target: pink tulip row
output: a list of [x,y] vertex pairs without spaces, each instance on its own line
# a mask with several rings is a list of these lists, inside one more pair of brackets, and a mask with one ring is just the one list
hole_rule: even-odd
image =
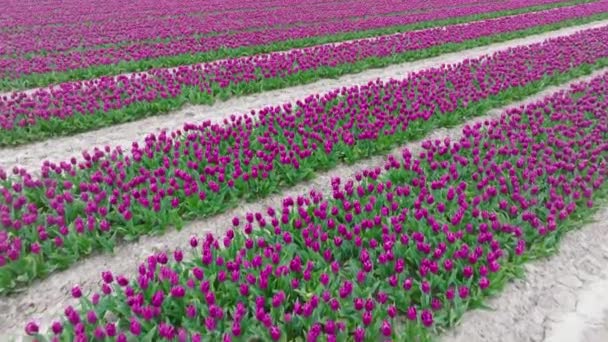
[[110,111],[123,111],[134,105],[183,98],[188,101],[190,92],[196,96],[207,96],[207,101],[229,87],[247,87],[249,83],[262,81],[269,78],[281,79],[300,73],[314,71],[321,68],[346,66],[372,58],[384,58],[412,51],[425,49],[449,43],[458,43],[558,22],[608,12],[608,0],[570,8],[557,9],[541,13],[532,13],[493,20],[492,25],[482,22],[453,26],[448,29],[436,28],[387,36],[375,39],[363,39],[335,46],[324,45],[282,53],[277,53],[225,60],[218,62],[172,69],[156,69],[144,74],[134,74],[130,76],[104,77],[92,80],[66,83],[39,90],[33,93],[15,92],[0,99],[0,126],[3,131],[39,126],[41,122],[52,119],[64,120],[77,115],[86,115],[82,120],[95,120],[91,115],[103,115]]
[[[438,6],[457,6],[454,1],[441,1],[433,0],[427,8],[420,1],[404,3],[400,2],[373,3],[364,8],[358,1],[349,6],[340,1],[320,2],[299,2],[282,0],[262,3],[250,3],[235,7],[236,1],[226,1],[226,8],[217,7],[207,2],[193,1],[184,7],[159,3],[147,3],[143,1],[126,3],[108,2],[106,6],[127,8],[107,13],[101,17],[89,20],[89,25],[84,25],[70,17],[50,19],[39,25],[27,25],[19,24],[0,35],[5,41],[7,46],[14,46],[13,50],[7,52],[20,54],[37,51],[41,48],[47,51],[60,51],[78,47],[87,47],[133,41],[201,35],[225,32],[235,32],[258,28],[271,28],[277,26],[304,25],[322,23],[337,20],[351,20],[366,16],[375,17],[403,12],[413,12],[433,10]],[[458,5],[463,7],[479,6],[475,1],[468,0]],[[64,10],[67,15],[72,11],[82,11],[81,7]],[[97,12],[89,8],[88,17]],[[24,39],[35,43],[26,46]],[[21,10],[25,7],[20,4],[15,10]],[[36,47],[36,43],[47,44],[43,46]],[[44,42],[50,36],[50,41]]]
[[[306,1],[305,3],[287,0],[273,0],[262,3],[249,0],[241,2],[231,1],[215,2],[195,0],[185,1],[179,5],[168,3],[139,0],[127,3],[120,3],[112,0],[101,4],[94,4],[78,0],[58,2],[50,0],[44,3],[38,2],[32,14],[31,2],[14,3],[6,9],[12,16],[0,21],[0,28],[10,28],[12,32],[31,30],[35,31],[44,28],[51,30],[61,29],[60,25],[68,28],[86,30],[84,22],[98,31],[99,35],[106,38],[114,38],[109,34],[98,28],[101,26],[111,30],[123,31],[133,29],[152,29],[154,17],[161,27],[165,25],[164,20],[199,18],[225,19],[216,17],[219,14],[224,14],[234,20],[244,19],[249,20],[257,19],[263,21],[266,25],[275,22],[282,24],[296,23],[308,18],[312,21],[385,14],[403,11],[417,12],[444,6],[449,7],[458,5],[467,6],[480,5],[479,1],[467,0],[459,2],[444,0],[432,0],[425,5],[422,1],[412,1],[405,4],[393,0],[381,3],[371,3],[364,9],[358,1],[352,2],[352,6],[347,6],[341,1]],[[229,30],[244,29],[243,23],[223,23],[237,26],[229,26]],[[285,18],[287,8],[292,8],[294,18]],[[195,33],[197,31],[174,31],[174,35]],[[62,31],[73,36],[75,31]],[[116,28],[109,25],[112,21],[116,23]],[[323,10],[323,13],[312,13],[316,10]],[[272,18],[273,13],[283,17]],[[490,3],[495,2],[491,0],[480,3]],[[56,11],[50,11],[50,7],[55,7]],[[265,14],[261,9],[268,9]],[[180,25],[179,21],[173,23]],[[82,32],[77,33],[82,36]],[[27,11],[30,15],[26,16]]]
[[[0,75],[13,78],[28,74],[79,69],[100,65],[109,65],[127,61],[137,61],[154,58],[212,51],[221,48],[235,48],[246,46],[270,44],[275,42],[387,27],[515,9],[558,2],[557,0],[511,1],[465,2],[450,0],[441,0],[409,2],[398,1],[382,2],[370,7],[366,1],[318,3],[311,6],[304,3],[284,0],[276,3],[286,5],[275,11],[269,11],[264,7],[255,8],[253,13],[245,11],[211,14],[203,16],[169,17],[159,22],[157,18],[148,15],[142,19],[144,23],[135,22],[130,18],[124,22],[124,27],[112,21],[103,22],[98,25],[71,25],[35,26],[30,29],[0,30],[0,54],[7,55],[0,60]],[[24,55],[38,51],[43,52],[32,55]],[[454,8],[449,11],[445,10],[445,6]],[[165,38],[161,42],[156,38]]]
[[541,44],[512,48],[478,59],[415,73],[400,81],[372,82],[364,86],[338,89],[323,96],[313,95],[300,101],[225,119],[223,125],[205,123],[184,125],[184,130],[148,136],[143,144],[134,143],[127,155],[120,147],[99,149],[83,153],[83,158],[57,163],[43,162],[40,178],[15,167],[11,176],[1,171],[0,212],[0,292],[10,290],[21,279],[31,280],[59,268],[64,268],[95,249],[111,249],[117,236],[132,238],[182,223],[182,218],[210,215],[224,210],[244,197],[267,195],[285,184],[296,184],[317,170],[330,168],[340,161],[354,161],[377,153],[443,124],[458,122],[464,116],[475,115],[494,98],[504,96],[539,82],[547,82],[549,77],[564,74],[584,65],[593,65],[608,57],[608,28],[599,28],[545,41]]
[[[331,196],[326,197],[312,189],[308,195],[284,198],[281,206],[226,221],[227,233],[222,237],[190,238],[190,252],[156,253],[140,264],[137,273],[126,276],[102,271],[100,291],[88,296],[75,284],[71,295],[82,299],[80,308],[66,307],[63,318],[50,326],[51,341],[121,341],[146,339],[161,341],[280,341],[302,339],[309,341],[427,341],[437,330],[453,324],[470,306],[504,286],[513,267],[522,262],[530,250],[552,248],[565,220],[583,216],[593,207],[593,196],[604,188],[608,170],[608,97],[608,74],[587,82],[523,108],[509,110],[498,119],[465,127],[462,138],[455,142],[448,139],[422,142],[422,151],[416,157],[407,149],[402,152],[403,163],[390,156],[383,169],[365,170],[352,179],[334,179],[331,183]],[[40,328],[34,321],[26,325],[25,332],[36,336]]]

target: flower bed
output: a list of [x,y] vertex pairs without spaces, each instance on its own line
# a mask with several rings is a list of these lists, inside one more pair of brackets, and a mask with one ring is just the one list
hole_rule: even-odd
[[[91,76],[88,67],[107,66],[98,70],[118,72],[147,70],[151,64],[157,67],[198,63],[212,59],[239,56],[256,52],[315,45],[325,42],[367,37],[417,28],[424,28],[585,3],[590,0],[485,1],[478,3],[449,0],[440,0],[407,2],[397,1],[372,4],[363,1],[347,2],[319,2],[313,4],[282,0],[269,3],[251,3],[252,7],[237,11],[233,9],[222,10],[214,4],[215,12],[205,9],[209,4],[199,4],[198,8],[191,8],[192,4],[186,4],[185,11],[173,4],[136,14],[137,10],[124,8],[109,12],[109,16],[86,22],[85,18],[98,11],[94,10],[80,15],[81,21],[74,23],[70,16],[58,18],[56,25],[18,25],[0,30],[0,53],[5,56],[0,61],[0,74],[4,78],[16,78],[31,74],[81,70],[71,76]],[[113,7],[164,6],[142,2],[128,3],[110,1],[101,6]],[[16,16],[27,22],[33,14]],[[42,12],[48,15],[50,9],[40,6]],[[234,2],[227,1],[226,7],[234,7]],[[124,13],[129,13],[128,22],[123,19]],[[81,11],[79,6],[72,10]],[[22,3],[16,8],[24,8]],[[72,22],[65,25],[62,21]]]
[[559,26],[608,15],[608,1],[542,13],[535,13],[494,20],[492,25],[482,22],[455,26],[448,29],[434,29],[412,32],[375,39],[366,39],[336,46],[326,45],[283,53],[275,53],[174,69],[157,69],[143,75],[108,77],[80,82],[66,83],[29,93],[14,93],[0,100],[0,112],[6,113],[0,117],[0,145],[12,145],[58,135],[70,134],[137,119],[145,116],[176,109],[187,103],[212,103],[215,99],[306,83],[325,77],[335,77],[343,74],[462,49],[552,29]]
[[[128,3],[109,1],[99,4],[91,4],[83,1],[65,2],[56,5],[53,0],[39,6],[27,6],[27,0],[5,9],[10,18],[1,23],[0,39],[4,42],[2,53],[19,55],[42,52],[57,52],[75,49],[86,49],[117,44],[187,38],[199,36],[234,34],[249,30],[273,30],[297,27],[312,27],[337,21],[362,23],[366,19],[391,18],[409,13],[408,21],[413,22],[423,19],[430,19],[447,15],[437,12],[442,9],[457,9],[457,15],[533,7],[539,5],[559,5],[569,2],[561,0],[543,0],[530,3],[521,0],[511,1],[440,0],[403,2],[395,1],[367,4],[359,0],[348,3],[338,1],[318,2],[299,2],[291,0],[270,1],[263,3],[248,1],[244,2],[228,1],[221,3],[212,3],[196,0],[181,4],[169,3],[158,3],[141,0]],[[49,13],[53,5],[62,10]]]
[[148,136],[144,144],[133,143],[130,154],[123,154],[121,147],[83,152],[83,158],[57,163],[44,162],[40,177],[29,174],[25,169],[14,168],[11,176],[1,170],[0,224],[0,293],[5,293],[56,270],[65,268],[96,249],[112,250],[117,238],[134,239],[141,235],[183,225],[183,220],[212,215],[237,204],[240,200],[261,197],[314,176],[314,172],[331,168],[340,162],[352,162],[383,152],[403,142],[420,138],[434,128],[454,125],[494,107],[525,97],[543,88],[590,72],[608,63],[608,28],[590,30],[529,46],[513,48],[479,59],[416,73],[401,81],[373,82],[365,86],[338,89],[323,96],[314,95],[294,104],[264,108],[258,112],[227,118],[224,125],[186,124],[183,130]]
[[[282,206],[225,222],[230,228],[224,237],[191,238],[191,252],[177,250],[171,255],[159,252],[140,264],[138,274],[126,276],[103,272],[101,290],[87,299],[76,284],[71,293],[82,299],[80,308],[66,307],[64,319],[51,325],[55,340],[80,341],[110,337],[118,341],[137,340],[255,340],[272,341],[303,339],[310,341],[377,341],[379,337],[425,341],[445,327],[454,324],[467,308],[478,306],[486,296],[494,293],[520,270],[519,265],[529,257],[553,247],[575,218],[583,218],[594,205],[593,199],[605,193],[608,150],[608,74],[527,106],[507,111],[500,119],[465,127],[461,140],[425,141],[417,157],[407,149],[402,152],[403,163],[390,156],[383,169],[365,170],[353,179],[333,179],[330,199],[314,191],[296,198],[284,198]],[[26,326],[26,333],[36,334],[39,328],[33,321]]]

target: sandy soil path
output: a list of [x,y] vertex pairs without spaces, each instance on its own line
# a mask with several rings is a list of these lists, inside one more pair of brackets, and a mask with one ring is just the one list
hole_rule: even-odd
[[541,42],[549,38],[568,35],[581,30],[608,25],[608,19],[584,25],[562,29],[546,33],[449,54],[414,62],[398,64],[380,69],[372,69],[356,74],[351,74],[335,79],[327,79],[308,84],[231,99],[211,105],[188,106],[178,111],[133,122],[101,129],[71,136],[58,138],[15,147],[0,149],[0,168],[11,168],[15,165],[19,165],[31,171],[37,171],[43,160],[59,161],[66,160],[72,156],[79,155],[84,148],[91,149],[96,146],[113,145],[120,145],[126,148],[130,147],[132,141],[142,141],[147,134],[165,129],[170,131],[182,127],[185,122],[198,122],[206,120],[219,121],[231,114],[238,114],[269,105],[275,105],[294,101],[315,93],[324,93],[345,85],[365,84],[374,79],[404,78],[409,73],[446,64],[457,63],[465,59],[475,58],[511,47]]
[[[0,299],[0,331],[7,338],[21,334],[24,324],[33,318],[47,328],[53,320],[60,315],[66,305],[77,303],[70,296],[71,285],[80,284],[85,293],[98,289],[100,272],[110,269],[115,273],[132,274],[141,260],[154,251],[174,249],[178,247],[186,247],[190,236],[195,234],[200,235],[207,232],[222,234],[233,216],[252,211],[258,211],[270,206],[279,205],[282,198],[297,195],[313,188],[324,191],[332,177],[349,177],[361,169],[382,166],[385,156],[368,159],[350,166],[343,165],[331,171],[321,174],[313,180],[254,203],[246,203],[238,208],[210,218],[189,223],[180,231],[169,231],[160,236],[147,236],[134,243],[122,244],[117,247],[114,254],[100,254],[92,256],[78,263],[66,271],[56,273],[41,281],[36,282],[20,293]],[[457,140],[461,135],[463,125],[450,129],[438,129],[426,138],[437,139],[449,136],[453,140]],[[558,90],[568,88],[570,83],[557,87],[551,87],[536,95],[507,107],[515,106],[540,99]],[[467,338],[474,331],[479,331],[474,313],[465,317],[465,321],[470,315],[470,327],[459,334],[455,333],[454,338]],[[487,120],[499,116],[504,108],[491,110],[491,112],[470,122]],[[418,141],[398,147],[394,150],[396,157],[405,146],[416,153],[419,149]],[[511,297],[503,301],[512,304],[519,299],[524,300],[525,296],[520,297],[517,292],[507,290]],[[608,71],[606,68],[586,77],[578,79],[572,82],[586,80]],[[514,305],[522,309],[520,319],[524,319],[528,305]],[[502,340],[483,339],[486,341],[502,341]],[[536,278],[532,277],[528,281],[534,282]],[[494,318],[491,314],[487,321]],[[604,264],[608,267],[608,259]],[[493,329],[489,324],[487,329]],[[1,335],[0,340],[4,340]]]

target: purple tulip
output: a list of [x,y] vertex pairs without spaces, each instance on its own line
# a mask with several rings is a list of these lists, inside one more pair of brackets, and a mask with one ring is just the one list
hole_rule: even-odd
[[380,330],[381,334],[386,337],[388,337],[392,335],[392,328],[390,323],[386,320],[384,320],[381,325]]
[[82,296],[82,292],[79,286],[78,285],[74,285],[71,290],[72,297],[75,298],[80,298]]
[[38,325],[34,322],[30,322],[26,325],[25,330],[26,334],[29,335],[34,335],[38,334],[39,330],[39,329]]
[[136,318],[131,318],[130,323],[130,331],[133,335],[138,336],[141,334],[141,326],[139,322],[138,322]]
[[270,328],[270,332],[271,338],[275,341],[276,341],[280,340],[281,336],[281,330],[276,326],[271,326]]
[[421,316],[421,320],[423,324],[425,327],[429,327],[432,326],[433,322],[433,316],[431,311],[427,310],[423,310]]
[[61,334],[63,330],[63,326],[61,322],[56,321],[52,323],[51,328],[52,332],[57,335],[59,335]]

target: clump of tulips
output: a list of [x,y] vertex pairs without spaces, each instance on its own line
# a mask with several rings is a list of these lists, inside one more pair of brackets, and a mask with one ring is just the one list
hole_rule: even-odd
[[[565,221],[594,207],[593,198],[603,190],[608,170],[608,111],[608,74],[533,104],[505,112],[499,119],[467,126],[458,142],[448,139],[422,142],[419,155],[403,150],[402,161],[389,155],[383,168],[362,171],[352,179],[333,179],[328,198],[313,189],[306,195],[285,198],[281,206],[233,218],[224,237],[192,237],[189,250],[153,254],[140,264],[137,274],[126,276],[103,272],[101,291],[88,297],[76,285],[72,290],[73,296],[82,299],[80,308],[66,307],[64,318],[52,324],[50,335],[55,341],[124,340],[233,341],[282,341],[286,340],[327,341],[427,340],[441,328],[453,324],[464,311],[503,286],[514,269],[530,251],[545,249],[555,244]],[[24,329],[35,336],[40,328],[32,321]]]

